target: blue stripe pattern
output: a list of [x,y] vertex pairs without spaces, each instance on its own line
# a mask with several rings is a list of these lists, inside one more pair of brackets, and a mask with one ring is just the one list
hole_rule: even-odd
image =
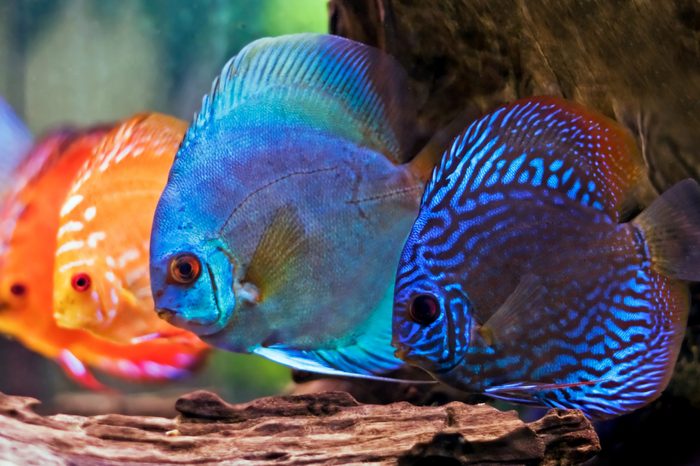
[[[449,385],[514,401],[581,409],[590,416],[604,418],[634,410],[658,396],[668,382],[676,358],[688,305],[683,287],[654,271],[641,233],[634,224],[618,224],[618,208],[630,181],[618,174],[623,154],[609,161],[598,146],[615,143],[597,135],[611,133],[600,121],[588,119],[553,99],[533,99],[503,107],[475,122],[457,139],[435,171],[423,198],[421,210],[404,248],[397,273],[393,328],[395,345],[404,359],[429,371]],[[479,333],[525,275],[539,276],[547,291],[543,302],[522,310],[497,334],[509,336],[489,344]],[[412,322],[407,312],[414,297],[428,293],[437,298],[443,313],[428,327]],[[623,152],[619,145],[609,150]]]

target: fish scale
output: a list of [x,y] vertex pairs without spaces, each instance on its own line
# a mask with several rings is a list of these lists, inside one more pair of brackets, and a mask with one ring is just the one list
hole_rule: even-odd
[[[673,210],[681,235],[663,233],[664,221],[656,224],[643,216],[631,223],[617,224],[622,204],[640,178],[640,165],[628,136],[611,123],[569,103],[550,98],[534,98],[500,108],[471,125],[454,143],[429,183],[418,218],[405,245],[397,273],[394,315],[394,344],[403,358],[432,372],[441,380],[463,389],[515,401],[579,409],[596,418],[617,415],[638,408],[657,396],[668,382],[677,355],[688,308],[686,285],[654,268],[659,262],[649,248],[658,237],[698,241],[692,223]],[[406,313],[416,296],[427,295],[436,299],[442,314],[423,328]],[[685,183],[672,193],[676,198],[700,200],[698,185]],[[532,300],[515,301],[516,310],[509,312],[507,297],[538,289],[544,290]],[[681,273],[699,273],[692,258],[683,264]],[[663,199],[658,204],[665,208],[672,204]]]

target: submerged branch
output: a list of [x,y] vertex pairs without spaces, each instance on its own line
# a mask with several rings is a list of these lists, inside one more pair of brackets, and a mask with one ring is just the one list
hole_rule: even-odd
[[106,465],[145,464],[322,464],[420,464],[429,459],[445,464],[507,463],[522,464],[577,464],[592,458],[600,449],[597,437],[589,421],[578,411],[551,410],[540,420],[529,424],[521,421],[513,411],[501,412],[487,405],[469,405],[457,402],[437,407],[418,407],[404,402],[385,405],[362,405],[345,392],[262,398],[246,404],[230,405],[211,392],[197,391],[179,398],[175,406],[180,415],[174,419],[155,417],[108,415],[89,417],[69,415],[42,416],[35,413],[36,399],[0,395],[0,459],[15,464],[101,464]]

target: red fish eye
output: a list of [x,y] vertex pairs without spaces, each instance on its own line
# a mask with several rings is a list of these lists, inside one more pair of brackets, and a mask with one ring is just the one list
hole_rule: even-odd
[[20,283],[15,283],[11,285],[10,289],[10,293],[15,296],[19,297],[25,295],[27,290],[26,286],[24,284]]
[[78,273],[73,276],[71,282],[72,287],[79,292],[84,292],[89,289],[91,284],[91,280],[89,275],[85,273]]
[[193,283],[199,276],[201,269],[201,265],[199,259],[195,256],[191,254],[180,254],[172,259],[170,262],[169,271],[169,277],[172,282],[185,285]]
[[438,317],[440,313],[440,309],[438,301],[434,296],[425,294],[426,295],[419,295],[413,299],[409,309],[409,317],[415,322],[421,325],[428,325],[434,322]]

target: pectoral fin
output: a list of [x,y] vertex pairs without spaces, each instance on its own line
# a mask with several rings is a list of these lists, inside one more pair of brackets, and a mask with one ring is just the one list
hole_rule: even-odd
[[275,212],[270,223],[263,233],[259,241],[243,280],[244,283],[253,284],[259,291],[258,300],[264,299],[265,295],[273,294],[278,290],[283,288],[290,278],[300,273],[298,268],[304,267],[308,246],[304,227],[298,213],[294,207],[288,206],[279,209]]
[[516,288],[494,314],[477,330],[488,346],[518,339],[518,335],[527,329],[533,321],[546,315],[547,311],[545,300],[547,290],[543,285],[539,277],[532,274],[524,275]]

